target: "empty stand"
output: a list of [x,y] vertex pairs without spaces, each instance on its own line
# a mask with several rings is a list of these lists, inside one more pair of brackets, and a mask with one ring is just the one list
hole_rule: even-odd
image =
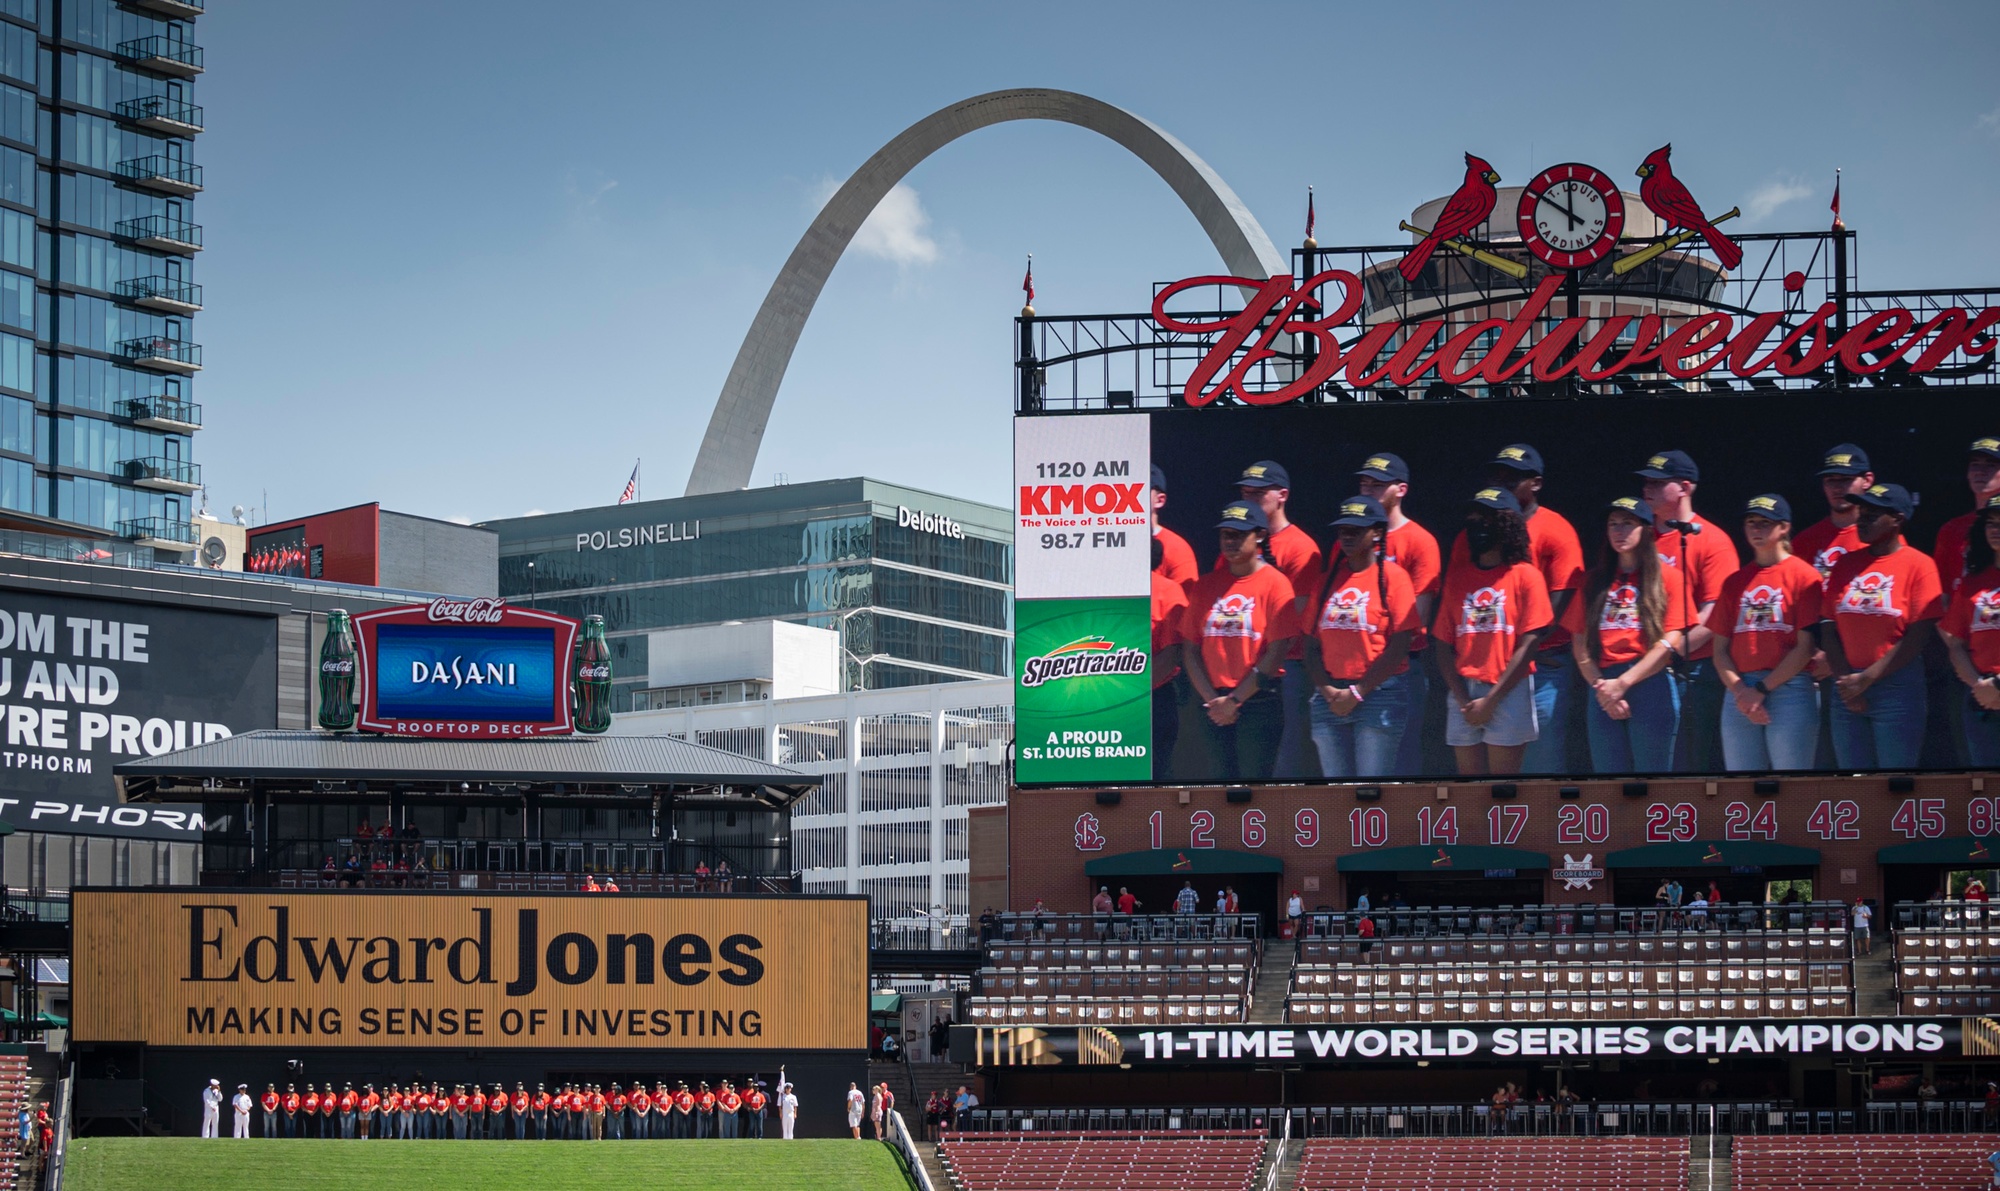
[[1866,1191],[1885,1188],[1905,1188],[1944,1191],[1991,1187],[1993,1178],[1985,1157],[1996,1148],[1992,1136],[1933,1134],[1895,1135],[1862,1135],[1742,1137],[1735,1139],[1731,1161],[1735,1191],[1799,1191],[1803,1188]]
[[1165,942],[1077,941],[1071,942],[994,943],[988,947],[968,1009],[968,1023],[992,1025],[1087,1025],[1152,1027],[1236,1023],[1246,1020],[1261,950],[1256,940]]
[[2000,1013],[2000,915],[1989,911],[1984,903],[1902,903],[1897,908],[1898,929],[1895,938],[1894,984],[1900,1012],[1913,1015],[1966,1016]]
[[1592,1191],[1686,1191],[1688,1176],[1688,1148],[1685,1138],[1519,1139],[1494,1138],[1393,1141],[1318,1138],[1305,1144],[1296,1191],[1541,1191],[1548,1188],[1588,1188]]
[[947,1134],[938,1152],[958,1191],[1149,1191],[1166,1188],[1187,1188],[1196,1191],[1250,1191],[1265,1150],[1263,1134],[1223,1132],[1203,1135],[1089,1134],[1026,1135]]

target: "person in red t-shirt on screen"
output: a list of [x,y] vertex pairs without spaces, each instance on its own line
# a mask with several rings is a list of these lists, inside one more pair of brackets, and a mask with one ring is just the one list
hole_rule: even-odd
[[1151,604],[1152,740],[1153,772],[1154,781],[1172,781],[1175,748],[1178,740],[1185,683],[1179,659],[1180,626],[1187,606],[1187,590],[1160,569],[1164,543],[1155,535],[1152,546],[1154,568],[1150,576]]
[[[1239,500],[1260,508],[1269,523],[1266,557],[1285,575],[1298,600],[1297,614],[1302,624],[1305,618],[1305,603],[1320,572],[1321,549],[1312,535],[1289,520],[1287,510],[1291,486],[1287,469],[1273,460],[1261,460],[1246,467],[1238,479]],[[1272,682],[1281,700],[1283,719],[1273,776],[1282,779],[1307,779],[1318,777],[1318,762],[1311,743],[1308,707],[1312,689],[1304,668],[1304,642],[1302,637],[1288,643],[1281,672]]]
[[1465,525],[1469,562],[1450,567],[1433,633],[1439,645],[1438,668],[1449,693],[1446,736],[1462,776],[1519,773],[1525,748],[1538,735],[1532,665],[1539,643],[1554,621],[1545,581],[1530,559],[1529,536],[1517,497],[1503,488],[1485,488],[1474,495]]
[[1824,453],[1818,476],[1829,510],[1829,516],[1798,533],[1791,543],[1789,552],[1813,566],[1824,581],[1840,557],[1861,546],[1856,526],[1860,510],[1851,497],[1871,486],[1875,480],[1868,454],[1859,445],[1841,442]]
[[1865,548],[1842,557],[1828,580],[1823,614],[1835,630],[1821,635],[1840,703],[1832,709],[1832,734],[1837,763],[1845,770],[1910,769],[1918,763],[1927,712],[1925,670],[1921,654],[1944,610],[1942,588],[1934,560],[1906,544],[1901,533],[1914,511],[1914,501],[1902,485],[1877,483],[1854,498],[1863,506],[1857,528]]
[[1224,564],[1200,578],[1191,594],[1182,627],[1181,659],[1204,714],[1198,719],[1207,745],[1207,779],[1232,781],[1268,781],[1274,773],[1283,720],[1275,677],[1291,639],[1300,633],[1294,589],[1284,573],[1265,559],[1270,533],[1265,513],[1258,505],[1239,501],[1224,507],[1217,522]]
[[1726,531],[1694,513],[1693,495],[1699,480],[1699,468],[1687,453],[1671,449],[1651,456],[1635,473],[1644,483],[1642,494],[1654,512],[1661,561],[1680,570],[1689,628],[1683,657],[1683,729],[1676,745],[1676,772],[1717,773],[1722,765],[1719,724],[1724,691],[1712,664],[1712,634],[1705,624],[1725,580],[1738,569],[1738,551]]
[[[1533,445],[1518,443],[1502,447],[1489,462],[1486,485],[1510,492],[1518,502],[1528,535],[1529,559],[1544,579],[1552,612],[1552,623],[1540,643],[1535,659],[1534,690],[1537,735],[1527,746],[1520,768],[1522,772],[1557,774],[1570,772],[1568,730],[1582,692],[1574,672],[1568,631],[1563,625],[1564,616],[1583,580],[1584,558],[1578,533],[1564,517],[1540,504],[1545,468],[1542,456]],[[1449,569],[1470,565],[1463,533],[1453,543]]]
[[1410,639],[1410,663],[1403,677],[1407,708],[1402,739],[1391,772],[1402,776],[1424,773],[1423,736],[1430,686],[1429,636],[1426,628],[1434,618],[1442,583],[1443,561],[1438,539],[1402,511],[1411,484],[1407,463],[1395,454],[1382,452],[1369,456],[1355,475],[1360,493],[1379,502],[1388,515],[1384,559],[1401,567],[1410,577],[1415,594],[1418,624]]
[[1967,569],[1940,625],[1956,677],[1968,688],[1961,726],[1970,764],[1980,768],[2000,767],[2000,564],[1996,564],[1996,554],[2000,554],[2000,496],[1992,496],[1983,505],[1966,549]]
[[1650,505],[1626,496],[1607,505],[1605,538],[1597,563],[1586,576],[1580,599],[1571,604],[1566,619],[1579,676],[1593,699],[1585,712],[1593,770],[1600,775],[1665,773],[1670,769],[1681,716],[1678,688],[1667,667],[1682,643],[1687,622],[1679,572],[1660,564]]
[[1959,582],[1966,574],[1966,553],[1974,524],[1979,518],[1987,498],[1996,494],[1996,479],[2000,479],[2000,438],[1984,437],[1970,443],[1967,451],[1966,480],[1974,501],[1974,511],[1951,519],[1941,527],[1934,542],[1933,559],[1938,568],[1947,601],[1953,597]]
[[1154,464],[1151,468],[1149,491],[1154,542],[1157,549],[1152,566],[1155,573],[1186,590],[1199,578],[1200,572],[1194,552],[1185,539],[1161,523],[1160,515],[1167,502],[1167,482],[1163,470]]
[[1789,545],[1792,510],[1783,495],[1765,494],[1750,498],[1744,509],[1744,531],[1754,559],[1727,579],[1707,622],[1714,637],[1716,674],[1731,697],[1722,708],[1720,725],[1725,766],[1731,772],[1803,771],[1814,768],[1820,720],[1818,691],[1810,670],[1818,646],[1814,630],[1822,618],[1823,581],[1819,571]]
[[1325,778],[1383,777],[1394,773],[1408,709],[1409,643],[1419,623],[1414,585],[1404,569],[1384,556],[1388,512],[1374,499],[1360,494],[1343,501],[1333,523],[1339,548],[1328,560],[1306,623],[1306,668],[1316,688],[1310,706],[1312,736]]

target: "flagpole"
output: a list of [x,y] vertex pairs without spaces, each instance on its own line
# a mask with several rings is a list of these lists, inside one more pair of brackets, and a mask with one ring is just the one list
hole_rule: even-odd
[[[1834,240],[1835,292],[1835,319],[1834,342],[1838,342],[1845,337],[1848,329],[1848,298],[1849,282],[1848,236],[1840,209],[1840,168],[1836,166],[1836,185],[1833,203],[1834,221],[1832,231]],[[1833,362],[1837,387],[1847,387],[1848,372],[1837,353]]]

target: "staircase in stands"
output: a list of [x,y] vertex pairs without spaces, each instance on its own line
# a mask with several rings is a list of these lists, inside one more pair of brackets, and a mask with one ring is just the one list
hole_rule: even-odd
[[1710,1136],[1699,1136],[1690,1138],[1689,1191],[1733,1191],[1734,1185],[1732,1161],[1733,1138],[1726,1134]]
[[28,1060],[25,1055],[0,1055],[0,1191],[13,1191],[24,1183],[26,1176],[18,1138],[19,1121],[22,1108],[29,1098],[29,1075]]
[[1855,954],[1852,961],[1857,1015],[1867,1017],[1889,1017],[1898,1014],[1898,999],[1895,987],[1895,962],[1892,948],[1886,945],[1876,947],[1870,955]]
[[1297,943],[1293,940],[1275,939],[1266,940],[1247,1020],[1253,1024],[1281,1025],[1285,1023],[1286,1000],[1292,977],[1292,970],[1297,953]]

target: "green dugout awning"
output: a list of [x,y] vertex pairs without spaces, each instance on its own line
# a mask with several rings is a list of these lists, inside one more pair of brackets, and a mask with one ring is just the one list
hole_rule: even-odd
[[1884,864],[1956,865],[1974,867],[2000,866],[2000,835],[1988,835],[1920,840],[1880,848],[1877,854],[1878,862]]
[[1487,870],[1539,870],[1552,868],[1549,856],[1541,852],[1487,845],[1444,845],[1386,848],[1348,854],[1337,860],[1336,871],[1349,872],[1391,871],[1396,872],[1483,872]]
[[1611,852],[1604,859],[1606,869],[1661,868],[1709,868],[1801,866],[1817,866],[1821,859],[1820,850],[1766,841],[1695,840],[1684,842],[1654,844]]
[[1282,862],[1276,857],[1222,849],[1198,848],[1185,850],[1167,849],[1137,851],[1096,858],[1085,862],[1085,875],[1092,878],[1111,877],[1233,875],[1282,872]]
[[900,1012],[902,997],[898,992],[887,994],[871,994],[869,1000],[869,1011],[871,1015],[890,1014],[895,1014]]

